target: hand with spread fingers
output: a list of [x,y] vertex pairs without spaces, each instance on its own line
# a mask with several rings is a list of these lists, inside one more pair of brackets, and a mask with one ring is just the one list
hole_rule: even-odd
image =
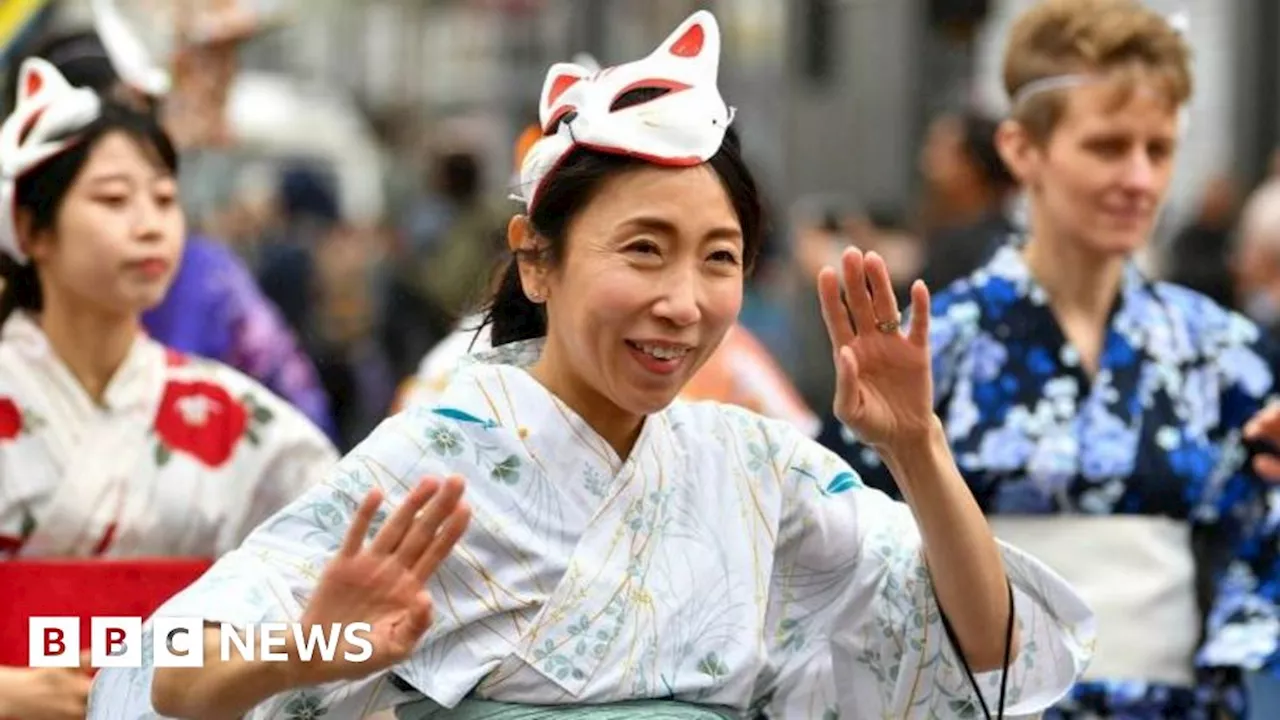
[[365,539],[382,498],[378,490],[371,491],[358,509],[341,548],[325,568],[301,619],[304,628],[315,624],[327,629],[336,623],[342,627],[359,622],[371,624],[372,631],[367,637],[373,648],[372,656],[361,662],[345,661],[344,652],[360,653],[362,648],[345,646],[345,637],[332,662],[323,662],[315,654],[313,662],[299,662],[294,684],[315,685],[331,681],[364,677],[404,660],[415,648],[432,621],[432,602],[424,586],[464,533],[470,519],[470,510],[462,499],[464,482],[453,476],[442,483],[429,477],[414,488],[366,546]]
[[834,411],[837,418],[877,451],[927,439],[938,423],[934,412],[931,362],[928,338],[929,292],[920,280],[911,286],[912,318],[910,330],[904,333],[887,266],[880,256],[849,247],[841,257],[844,297],[835,269],[825,267],[817,278],[823,315],[832,344],[837,374]]

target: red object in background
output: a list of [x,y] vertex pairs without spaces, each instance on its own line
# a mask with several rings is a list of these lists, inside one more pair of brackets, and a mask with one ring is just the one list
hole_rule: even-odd
[[211,560],[200,558],[158,558],[121,560],[103,559],[41,560],[37,561],[0,561],[0,666],[28,666],[28,619],[33,616],[76,616],[81,618],[81,642],[83,651],[89,649],[90,618],[94,616],[137,616],[146,619],[163,603],[200,577],[212,564]]

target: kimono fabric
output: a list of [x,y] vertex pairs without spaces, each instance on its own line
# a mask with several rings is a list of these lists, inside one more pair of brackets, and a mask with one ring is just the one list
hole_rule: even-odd
[[[269,699],[249,713],[249,718],[361,718],[393,708],[403,717],[543,717],[557,708],[584,716],[639,708],[618,703],[661,700],[639,717],[902,718],[979,718],[978,699],[945,636],[911,510],[863,484],[844,462],[788,424],[715,402],[677,403],[646,418],[632,453],[625,459],[524,369],[539,356],[539,340],[505,346],[467,359],[434,405],[415,404],[387,421],[340,463],[329,480],[275,515],[155,615],[197,617],[236,624],[298,619],[363,496],[380,487],[390,503],[375,520],[370,537],[422,476],[462,475],[473,515],[468,531],[428,584],[436,621],[407,661],[362,680],[294,690]],[[1048,706],[1065,695],[1092,651],[1092,615],[1069,588],[1029,555],[1001,546],[1014,591],[1021,643],[1009,677],[1007,715],[1027,714]],[[150,658],[144,654],[142,669],[103,670],[94,685],[89,717],[105,720],[152,718]],[[976,676],[989,707],[998,700],[1001,672]]]
[[[1262,480],[1254,475],[1239,430],[1274,394],[1274,350],[1252,323],[1188,289],[1149,280],[1132,264],[1126,268],[1117,301],[1109,317],[1098,370],[1092,377],[1082,368],[1078,351],[1068,342],[1014,242],[1000,250],[982,269],[936,296],[930,325],[937,407],[961,472],[1002,540],[1041,534],[1060,546],[1037,555],[1071,581],[1098,613],[1098,648],[1089,672],[1047,718],[1179,718],[1240,717],[1245,711],[1239,669],[1274,669],[1278,658],[1277,512]],[[824,435],[872,485],[893,492],[891,480],[875,455],[833,424]],[[1093,603],[1096,597],[1130,611],[1110,618]],[[1178,618],[1147,635],[1157,622],[1147,618]]]
[[323,479],[339,458],[326,437],[301,414],[251,380],[226,366],[176,353],[140,334],[106,389],[101,405],[93,400],[56,355],[33,317],[17,310],[0,330],[0,560],[60,557],[215,557],[237,547],[252,528]]

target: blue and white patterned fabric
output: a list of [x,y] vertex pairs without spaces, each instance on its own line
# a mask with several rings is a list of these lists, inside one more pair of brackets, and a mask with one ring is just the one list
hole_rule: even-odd
[[[1026,264],[1016,237],[976,273],[936,295],[932,302],[931,337],[937,409],[962,472],[987,516],[1132,515],[1170,518],[1190,525],[1202,593],[1214,599],[1203,645],[1196,660],[1198,680],[1182,687],[1120,678],[1081,683],[1049,718],[1208,718],[1214,709],[1239,717],[1244,705],[1239,669],[1277,668],[1280,628],[1275,605],[1280,592],[1277,539],[1280,516],[1266,484],[1253,473],[1239,430],[1274,394],[1275,349],[1252,322],[1187,289],[1151,280],[1129,263],[1108,322],[1097,373],[1087,373]],[[893,492],[893,484],[873,453],[832,422],[822,441],[842,454],[869,484]]]

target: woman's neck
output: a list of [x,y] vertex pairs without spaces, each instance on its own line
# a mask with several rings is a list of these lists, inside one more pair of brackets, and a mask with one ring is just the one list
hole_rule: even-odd
[[140,331],[140,322],[137,316],[109,314],[69,306],[75,304],[57,298],[56,294],[44,292],[45,304],[37,319],[53,350],[96,404],[103,405],[107,386],[125,360]]
[[530,374],[578,415],[613,448],[619,458],[626,459],[630,454],[640,433],[645,418],[623,411],[570,373],[555,344],[549,341],[544,346],[542,355],[530,370]]
[[1126,258],[1121,255],[1095,253],[1071,238],[1059,236],[1033,220],[1031,237],[1024,249],[1024,258],[1032,275],[1046,292],[1051,310],[1058,321],[1066,338],[1080,354],[1084,369],[1092,375],[1099,367],[1109,315],[1119,294]]
[[1055,237],[1037,230],[1032,235],[1024,250],[1024,258],[1034,278],[1045,290],[1054,309],[1061,314],[1092,319],[1100,326],[1104,325],[1118,294],[1126,259],[1122,256],[1093,253],[1068,239]]

